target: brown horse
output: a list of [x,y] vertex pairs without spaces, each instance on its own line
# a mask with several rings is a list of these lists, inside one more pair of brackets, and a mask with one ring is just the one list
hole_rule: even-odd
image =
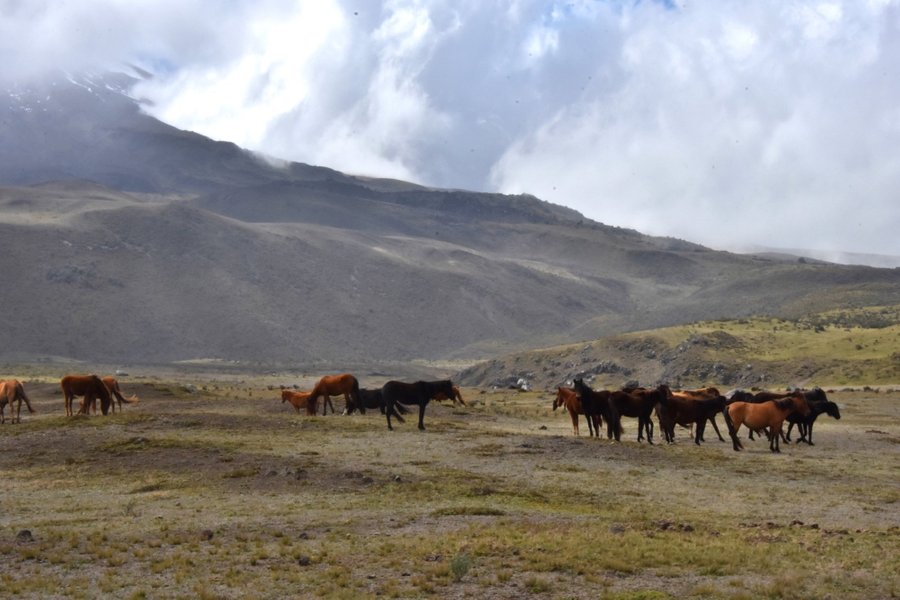
[[[20,413],[23,399],[30,413],[35,412],[30,403],[30,401],[24,390],[22,383],[15,379],[0,381],[0,423],[5,423],[4,407],[8,404],[10,408],[10,423],[21,423]],[[15,416],[13,412],[13,403],[18,401]]]
[[[672,391],[672,395],[686,401],[707,400],[716,400],[722,397],[718,389],[714,387],[707,387],[690,390],[684,390]],[[724,442],[725,440],[717,426],[715,419],[715,414],[711,414],[707,420],[712,426],[720,441]],[[691,420],[690,425],[692,429],[692,435],[694,435],[693,429],[695,422]],[[704,441],[703,436],[703,431],[701,431],[699,439],[700,442]],[[712,405],[708,403],[705,403],[706,408]],[[684,426],[681,422],[677,423]],[[705,423],[703,428],[705,431]]]
[[644,432],[646,432],[648,442],[653,445],[653,425],[651,417],[654,409],[659,403],[664,401],[672,395],[667,385],[660,385],[656,388],[626,388],[622,390],[610,392],[610,400],[615,406],[620,416],[634,417],[638,419],[638,441],[642,441]]
[[811,412],[805,396],[801,393],[796,393],[788,397],[780,399],[767,401],[757,404],[738,401],[728,404],[723,411],[735,451],[740,451],[743,447],[737,435],[740,428],[743,424],[752,430],[760,431],[768,427],[767,434],[771,452],[780,452],[780,440],[783,424],[788,415],[796,410],[801,416],[808,416]]
[[[125,398],[121,393],[117,379],[112,376],[107,376],[102,378],[102,381],[111,395],[118,403],[120,412],[123,408],[123,403],[138,403],[139,399],[136,394],[132,394],[129,398]],[[111,402],[111,407],[114,414],[115,412],[115,402]],[[96,411],[95,406],[93,406],[94,412]]]
[[[561,406],[565,406],[570,416],[572,422],[574,435],[579,436],[579,414],[585,414],[583,406],[574,389],[565,387],[558,387],[556,396],[553,402],[552,407],[554,411]],[[586,417],[589,428],[589,436],[592,437],[596,434],[598,438],[602,421],[600,414],[595,414]]]
[[283,404],[286,400],[294,407],[296,412],[299,413],[301,409],[305,409],[307,415],[315,415],[317,410],[316,401],[311,399],[311,392],[295,391],[287,389],[282,389],[281,395]]
[[345,412],[352,406],[358,407],[361,413],[365,414],[365,408],[359,400],[359,383],[355,376],[346,373],[338,375],[326,375],[321,378],[310,393],[313,403],[317,403],[320,396],[324,397],[323,408],[323,415],[327,414],[327,407],[330,406],[333,414],[335,412],[329,396],[343,395],[345,399]]
[[452,386],[453,393],[452,397],[446,396],[443,392],[438,392],[432,399],[437,401],[448,400],[453,400],[454,404],[458,403],[464,406],[467,406],[461,395],[459,387],[455,385]]
[[726,404],[726,399],[719,395],[708,398],[694,397],[673,392],[671,397],[657,407],[657,413],[661,429],[667,442],[674,443],[674,430],[676,424],[686,427],[697,425],[694,434],[694,441],[698,446],[703,440],[703,434],[707,420],[712,422],[715,427],[714,415],[723,410]]
[[101,401],[101,409],[103,416],[108,414],[111,401],[111,397],[109,391],[104,383],[97,375],[68,375],[62,378],[60,385],[64,396],[66,412],[67,416],[73,416],[72,401],[75,396],[84,396],[78,414],[87,414],[90,407],[98,396]]

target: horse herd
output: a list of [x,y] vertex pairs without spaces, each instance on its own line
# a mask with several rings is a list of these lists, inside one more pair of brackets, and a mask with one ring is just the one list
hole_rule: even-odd
[[[117,379],[112,376],[100,377],[92,375],[67,375],[61,379],[60,386],[63,393],[66,413],[67,417],[73,415],[73,398],[82,396],[78,414],[88,414],[90,410],[96,413],[96,400],[100,400],[102,414],[107,415],[111,408],[114,413],[116,400],[121,411],[124,403],[136,403],[140,400],[136,395],[126,398],[122,395]],[[21,382],[15,379],[0,380],[0,423],[4,423],[6,419],[4,412],[6,405],[10,405],[10,423],[21,422],[21,408],[23,400],[30,414],[35,412]],[[17,402],[15,413],[12,405]]]
[[[579,435],[579,415],[584,415],[588,423],[590,435],[599,437],[601,425],[606,422],[607,438],[619,440],[622,432],[621,417],[626,416],[638,419],[638,441],[642,441],[646,433],[647,441],[652,444],[654,431],[652,416],[654,412],[667,442],[674,443],[675,425],[694,428],[694,441],[698,445],[702,442],[706,423],[710,423],[721,441],[725,441],[716,425],[715,416],[721,412],[736,452],[744,447],[737,435],[743,425],[750,431],[750,439],[765,432],[771,452],[780,452],[780,439],[789,442],[792,428],[796,424],[801,437],[796,441],[813,445],[812,436],[813,425],[818,416],[824,413],[840,420],[840,412],[837,405],[829,400],[821,388],[780,393],[764,391],[753,394],[739,389],[725,397],[714,387],[674,391],[664,384],[654,388],[633,387],[616,390],[593,390],[581,379],[575,379],[573,388],[558,387],[552,410],[565,406],[571,416],[574,434]],[[782,430],[785,420],[790,424],[786,433]]]
[[[694,442],[699,445],[703,441],[706,424],[710,423],[721,441],[725,441],[714,418],[722,413],[735,451],[744,447],[737,435],[743,426],[749,430],[750,439],[765,432],[771,452],[780,452],[780,439],[789,442],[792,429],[796,424],[800,437],[797,441],[813,445],[812,434],[815,421],[823,413],[840,420],[839,406],[829,400],[821,388],[783,393],[734,391],[725,397],[714,386],[691,390],[673,390],[664,384],[653,388],[633,387],[616,390],[593,390],[581,379],[575,379],[573,388],[559,386],[551,408],[565,407],[570,414],[574,434],[579,436],[579,415],[585,416],[591,436],[600,437],[600,428],[605,421],[607,438],[620,441],[622,416],[638,419],[638,441],[653,443],[654,427],[652,417],[655,412],[663,437],[669,444],[675,441],[675,425],[693,428]],[[330,397],[343,395],[345,399],[344,415],[376,409],[386,416],[388,429],[393,430],[392,417],[404,423],[401,413],[409,413],[407,406],[419,406],[418,428],[423,431],[425,409],[430,400],[449,400],[465,405],[458,387],[448,380],[405,382],[392,380],[375,389],[361,388],[355,375],[345,374],[322,376],[310,391],[281,390],[282,403],[289,402],[298,413],[304,409],[308,415],[317,415],[318,401],[322,398],[322,415],[330,408],[335,413]],[[74,415],[73,398],[82,397],[77,414],[96,413],[98,398],[102,413],[115,412],[115,401],[122,410],[123,404],[139,402],[136,394],[127,399],[122,395],[116,377],[91,375],[67,375],[60,380],[67,416]],[[21,406],[24,401],[30,413],[35,412],[21,382],[11,379],[0,381],[0,423],[5,422],[4,408],[9,405],[11,423],[21,422]],[[787,432],[782,431],[785,420],[789,423]],[[14,414],[13,404],[18,403]]]
[[282,389],[282,402],[290,402],[298,413],[304,408],[307,415],[315,415],[317,411],[318,399],[322,397],[322,414],[326,415],[328,406],[335,413],[330,397],[343,395],[345,399],[344,414],[351,414],[357,410],[364,415],[366,409],[379,409],[386,417],[389,430],[393,430],[391,419],[395,417],[399,422],[405,422],[400,412],[407,413],[406,405],[417,405],[419,409],[418,429],[424,430],[424,415],[427,404],[432,400],[449,400],[465,405],[458,387],[454,385],[451,380],[404,382],[391,380],[378,389],[360,388],[357,378],[350,373],[322,376],[310,392]]

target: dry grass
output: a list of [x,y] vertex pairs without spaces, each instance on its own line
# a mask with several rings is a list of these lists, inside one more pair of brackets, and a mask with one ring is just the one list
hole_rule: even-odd
[[[410,420],[388,433],[382,415],[300,417],[260,382],[201,381],[192,389],[175,380],[130,385],[143,400],[117,416],[66,419],[50,382],[28,387],[39,411],[20,425],[0,427],[0,495],[4,500],[0,518],[0,590],[17,597],[336,597],[512,597],[654,599],[682,597],[725,598],[891,597],[900,593],[900,494],[897,489],[900,393],[835,393],[845,418],[816,422],[816,447],[788,447],[782,455],[771,455],[763,442],[750,443],[743,453],[713,439],[698,449],[682,433],[676,446],[641,446],[634,441],[635,424],[628,419],[623,443],[572,437],[568,417],[550,410],[550,398],[537,394],[464,390],[473,407],[429,406],[424,434]],[[17,533],[27,528],[34,540],[17,541]]]

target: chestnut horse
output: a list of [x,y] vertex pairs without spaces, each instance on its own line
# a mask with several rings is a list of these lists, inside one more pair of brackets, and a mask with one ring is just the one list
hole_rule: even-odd
[[[121,393],[117,379],[112,376],[107,376],[102,378],[102,380],[112,397],[114,397],[118,403],[120,412],[123,408],[123,403],[138,403],[140,398],[135,394],[126,399]],[[114,402],[110,405],[114,414],[115,412],[115,404]]]
[[757,404],[738,401],[729,404],[722,411],[729,429],[735,451],[740,451],[743,447],[737,436],[740,426],[745,425],[750,429],[758,431],[768,427],[769,444],[771,452],[780,452],[780,440],[783,424],[788,414],[795,411],[804,416],[808,416],[811,411],[804,395],[799,392],[788,397],[776,400],[767,401]]
[[319,395],[324,397],[323,408],[323,415],[327,414],[327,407],[330,406],[333,414],[335,412],[329,396],[343,395],[345,399],[345,412],[351,405],[351,399],[363,415],[365,412],[365,407],[360,403],[359,396],[359,383],[354,375],[346,373],[338,375],[326,375],[321,378],[310,393],[313,403],[317,403]]
[[109,391],[104,383],[97,375],[68,375],[62,378],[60,385],[63,392],[67,416],[73,416],[72,401],[75,396],[84,396],[78,414],[87,414],[90,407],[98,396],[101,401],[101,410],[103,415],[107,415],[111,402],[111,397]]
[[611,400],[611,392],[606,390],[598,391],[593,390],[580,379],[575,379],[573,383],[576,394],[583,407],[583,413],[587,418],[591,418],[595,415],[600,415],[606,423],[607,431],[607,438],[620,441],[622,431],[620,417],[617,407]]
[[454,397],[452,380],[439,380],[437,381],[419,381],[412,383],[408,383],[397,381],[388,381],[382,387],[382,395],[385,406],[385,411],[389,430],[393,430],[390,417],[396,412],[395,407],[399,404],[419,406],[419,413],[418,426],[419,430],[424,430],[424,414],[427,403],[441,393],[448,398]]
[[[561,406],[565,406],[570,416],[572,422],[574,435],[579,436],[579,414],[585,414],[582,404],[577,394],[574,389],[565,387],[558,387],[556,396],[553,402],[552,407],[554,411]],[[602,421],[600,414],[594,414],[586,417],[589,429],[589,436],[592,437],[596,434],[598,438]]]
[[282,389],[281,395],[283,404],[286,401],[292,405],[298,414],[303,407],[308,415],[312,416],[316,414],[316,400],[310,401],[311,397],[311,392],[296,391],[287,389]]
[[[0,381],[0,424],[5,422],[4,408],[8,403],[10,410],[10,423],[21,423],[20,413],[23,399],[30,413],[35,412],[30,403],[30,401],[24,390],[22,383],[15,379]],[[18,401],[16,413],[13,413],[13,403]]]
[[440,401],[445,400],[452,400],[454,404],[458,403],[466,407],[466,404],[462,398],[460,391],[457,385],[452,386],[453,393],[453,397],[447,397],[444,393],[440,392],[433,397],[432,400]]

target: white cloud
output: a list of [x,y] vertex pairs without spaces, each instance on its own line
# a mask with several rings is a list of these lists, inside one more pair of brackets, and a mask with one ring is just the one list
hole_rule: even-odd
[[716,3],[602,0],[232,0],[224,5],[195,0],[85,0],[75,3],[0,0],[0,55],[21,58],[6,62],[0,77],[17,78],[47,68],[107,67],[132,61],[158,73],[138,91],[155,102],[154,114],[173,124],[290,160],[322,164],[350,172],[405,178],[434,185],[533,193],[605,222],[719,246],[753,243],[777,245],[801,232],[805,246],[900,254],[895,193],[900,187],[900,80],[894,76],[900,60],[900,0],[721,1]]

